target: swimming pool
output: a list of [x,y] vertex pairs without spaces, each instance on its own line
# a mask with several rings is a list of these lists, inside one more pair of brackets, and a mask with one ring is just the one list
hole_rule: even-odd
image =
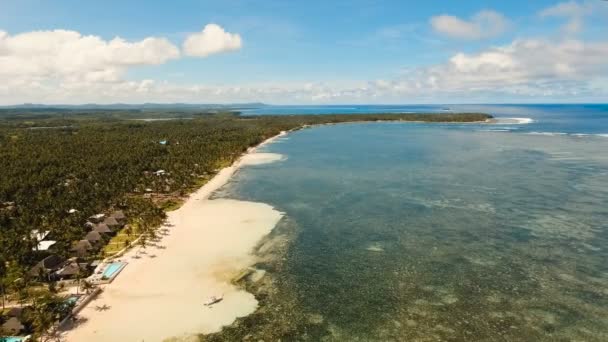
[[67,298],[65,302],[66,303],[70,305],[75,305],[79,298],[79,296],[71,296]]
[[105,279],[111,280],[123,269],[126,264],[127,263],[121,262],[113,262],[109,264],[108,264],[104,270],[101,276]]
[[0,337],[0,342],[20,342],[24,341],[24,337]]

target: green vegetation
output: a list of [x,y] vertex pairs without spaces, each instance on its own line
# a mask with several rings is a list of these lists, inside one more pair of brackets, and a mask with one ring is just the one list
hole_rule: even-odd
[[[122,209],[128,219],[128,224],[107,246],[85,257],[88,261],[108,255],[128,246],[139,234],[146,234],[139,242],[142,246],[154,238],[154,228],[159,226],[165,218],[164,211],[176,209],[186,195],[209,180],[219,169],[232,163],[249,148],[281,132],[319,124],[388,120],[396,121],[463,122],[483,121],[491,117],[484,114],[397,114],[242,116],[232,113],[200,113],[192,111],[173,112],[169,111],[55,111],[47,109],[36,111],[8,110],[0,113],[0,231],[0,274],[1,292],[7,294],[7,301],[27,303],[36,311],[38,296],[32,298],[24,288],[39,286],[44,277],[31,277],[30,268],[50,254],[66,258],[72,256],[72,245],[90,231],[84,224],[91,215]],[[36,251],[37,241],[31,230],[47,231],[57,243],[48,251]],[[39,334],[40,327],[34,326],[28,330]],[[33,320],[46,323],[47,315]],[[171,119],[147,121],[141,119]]]

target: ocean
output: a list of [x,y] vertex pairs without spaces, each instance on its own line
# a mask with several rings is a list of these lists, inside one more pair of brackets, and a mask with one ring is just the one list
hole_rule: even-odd
[[266,107],[248,111],[243,114],[280,114],[455,111],[487,112],[498,118],[498,124],[363,123],[322,126],[296,131],[263,148],[264,152],[284,154],[283,162],[245,167],[215,196],[268,203],[286,214],[259,251],[260,260],[255,267],[266,272],[262,279],[251,279],[245,285],[260,300],[260,310],[224,331],[224,337],[272,340],[357,341],[608,341],[608,105],[446,105],[442,106],[309,106]]

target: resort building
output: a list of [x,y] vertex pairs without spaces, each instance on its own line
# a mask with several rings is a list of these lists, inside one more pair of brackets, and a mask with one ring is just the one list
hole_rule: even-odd
[[49,250],[49,248],[55,244],[56,244],[56,241],[52,240],[46,240],[42,241],[39,241],[37,245],[31,249],[34,251],[45,251]]
[[21,317],[23,310],[23,308],[19,307],[13,307],[9,309],[6,314],[9,317],[17,317],[17,318]]
[[111,216],[119,222],[124,224],[125,222],[126,224],[126,217],[123,211],[122,210],[118,210],[118,211],[113,212]]
[[107,224],[104,223],[95,224],[91,231],[98,232],[96,233],[103,234],[113,234],[114,232],[114,230],[110,229]]
[[102,239],[101,234],[96,231],[91,231],[86,234],[84,239],[88,241],[91,245],[95,245],[101,241]]
[[110,229],[115,230],[117,229],[122,225],[112,216],[108,217],[103,221],[103,224],[107,225]]
[[10,335],[18,335],[25,328],[20,319],[16,317],[10,317],[3,325],[2,323],[1,329],[4,333],[8,333]]
[[74,243],[72,248],[71,250],[74,254],[75,256],[80,257],[85,257],[87,256],[89,251],[93,250],[93,246],[91,244],[88,240],[81,240]]
[[77,262],[77,258],[71,258],[65,263],[64,263],[62,267],[54,273],[54,276],[60,280],[70,279],[76,277],[83,269],[82,265]]
[[47,279],[51,277],[52,273],[60,268],[64,262],[64,259],[56,255],[50,255],[42,260],[38,263],[28,272],[30,276],[35,277],[39,277],[43,278],[46,277]]
[[101,213],[99,214],[93,215],[89,217],[89,221],[93,222],[94,223],[98,223],[102,221],[104,219],[105,215],[106,214]]

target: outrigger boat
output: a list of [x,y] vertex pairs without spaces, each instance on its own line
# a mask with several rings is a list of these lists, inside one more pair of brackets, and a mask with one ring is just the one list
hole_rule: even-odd
[[204,304],[205,306],[210,307],[213,305],[218,303],[222,301],[223,299],[223,293],[222,295],[218,297],[216,296],[211,296]]

